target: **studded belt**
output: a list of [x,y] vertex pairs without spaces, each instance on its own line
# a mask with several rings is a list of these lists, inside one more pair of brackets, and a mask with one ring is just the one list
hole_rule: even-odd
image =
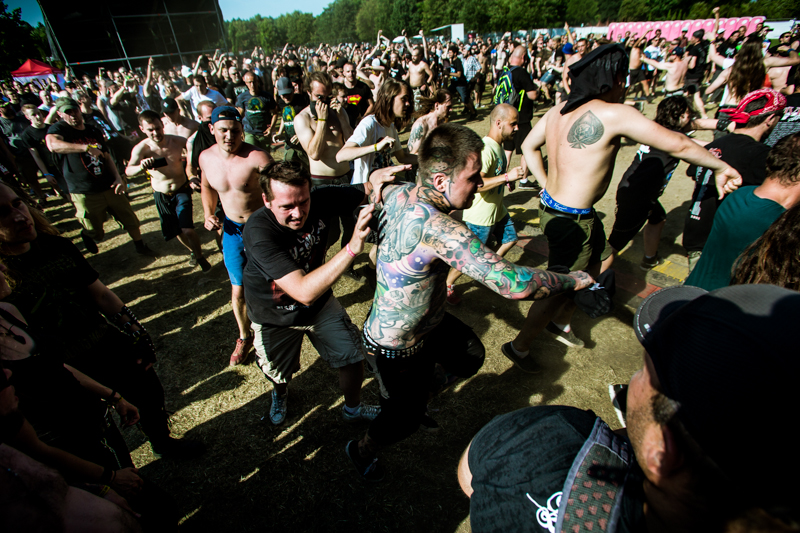
[[421,340],[413,346],[402,349],[391,349],[378,345],[370,336],[366,327],[363,329],[362,340],[364,348],[373,355],[376,356],[381,355],[389,359],[410,357],[419,353],[424,345],[424,339]]

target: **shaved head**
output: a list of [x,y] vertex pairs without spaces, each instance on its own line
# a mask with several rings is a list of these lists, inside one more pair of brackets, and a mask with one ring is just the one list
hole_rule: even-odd
[[517,115],[517,110],[512,106],[506,103],[497,105],[491,112],[490,117],[490,122],[493,123],[497,121],[497,120],[506,121]]
[[512,66],[523,66],[527,51],[524,46],[517,46],[513,51],[508,61]]

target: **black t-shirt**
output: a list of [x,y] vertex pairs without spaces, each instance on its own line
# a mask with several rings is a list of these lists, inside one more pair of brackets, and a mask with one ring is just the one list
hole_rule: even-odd
[[16,306],[29,325],[28,331],[40,343],[40,350],[59,354],[64,362],[68,362],[94,346],[110,327],[99,311],[87,288],[100,277],[68,238],[39,233],[28,252],[16,256],[2,255],[2,259],[10,271],[10,277],[18,281],[12,293],[3,300]]
[[640,145],[634,160],[624,174],[617,189],[631,189],[627,192],[636,192],[641,194],[642,201],[654,201],[662,194],[680,160],[661,150],[645,145]]
[[82,113],[86,125],[94,126],[103,132],[105,139],[108,139],[116,135],[116,131],[113,125],[109,123],[99,110],[92,110],[91,114]]
[[[61,171],[67,182],[70,192],[76,194],[88,194],[104,192],[110,189],[114,181],[114,176],[106,163],[106,159],[95,157],[88,153],[55,154],[55,158]],[[94,144],[99,146],[101,151],[108,153],[103,134],[100,130],[90,125],[85,125],[84,130],[79,130],[61,121],[49,127],[47,133],[61,136],[65,142],[79,144]]]
[[346,97],[347,95],[347,103],[345,107],[351,126],[355,129],[359,118],[363,116],[369,107],[369,100],[373,98],[372,92],[366,84],[357,79],[353,88],[347,88]]
[[269,209],[263,207],[250,216],[242,233],[247,261],[243,276],[243,282],[249,318],[255,323],[276,326],[288,326],[306,323],[312,319],[333,293],[330,289],[310,306],[301,305],[278,287],[274,281],[298,270],[303,270],[306,274],[316,269],[324,263],[329,230],[332,224],[337,224],[336,215],[352,216],[352,212],[364,199],[364,187],[360,186],[327,186],[314,188],[311,192],[311,205],[306,223],[301,230],[294,231],[279,224]]
[[456,72],[460,72],[461,76],[457,78],[449,77],[450,82],[450,86],[456,87],[461,86],[467,85],[467,81],[465,76],[464,69],[463,65],[460,59],[456,57],[450,63],[448,74],[455,74]]
[[[534,84],[529,73],[522,67],[514,67],[511,72],[513,87],[518,93],[521,91],[527,92],[537,90]],[[519,119],[519,124],[527,124],[532,120],[534,109],[534,101],[529,98],[526,93],[520,94],[520,103],[518,103]]]
[[23,132],[20,138],[20,142],[22,146],[27,149],[32,148],[36,149],[40,157],[47,166],[52,171],[52,167],[57,167],[52,153],[48,150],[45,140],[48,129],[46,126],[40,129],[35,128],[31,125]]
[[[683,244],[687,251],[702,251],[710,233],[715,213],[720,203],[716,189],[713,170],[707,168],[690,165],[686,173],[696,181],[684,230]],[[750,136],[733,133],[722,137],[706,145],[706,149],[738,171],[742,175],[743,185],[759,186],[764,180],[766,175],[766,159],[771,147],[755,140]]]
[[393,78],[398,81],[402,81],[406,73],[405,69],[402,65],[398,63],[397,66],[389,66],[388,68],[389,76]]
[[800,131],[800,94],[796,93],[786,97],[787,99],[787,104],[781,117],[778,123],[764,143],[769,146],[774,146],[778,141],[784,137]]
[[691,79],[696,79],[700,78],[704,75],[706,66],[706,60],[708,53],[708,41],[703,41],[699,43],[689,46],[687,50],[688,55],[696,57],[695,67],[687,70],[686,78]]
[[0,128],[7,139],[9,143],[12,152],[16,157],[24,153],[24,147],[21,143],[21,136],[24,131],[31,123],[24,117],[18,115],[9,119],[0,116]]
[[238,95],[248,90],[247,87],[243,81],[241,81],[235,84],[229,82],[224,91],[225,97],[230,101],[236,103]]

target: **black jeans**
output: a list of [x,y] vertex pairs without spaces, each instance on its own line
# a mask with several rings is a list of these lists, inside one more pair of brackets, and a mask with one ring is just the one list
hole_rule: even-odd
[[387,355],[388,350],[379,347],[375,351],[377,368],[384,387],[388,393],[389,398],[382,398],[380,413],[371,424],[368,433],[369,437],[382,447],[401,441],[416,431],[425,412],[430,393],[434,387],[434,370],[437,362],[450,374],[464,378],[475,375],[484,363],[485,351],[483,344],[471,328],[450,314],[445,314],[443,320],[434,330],[424,337],[422,349],[413,355],[403,357]]

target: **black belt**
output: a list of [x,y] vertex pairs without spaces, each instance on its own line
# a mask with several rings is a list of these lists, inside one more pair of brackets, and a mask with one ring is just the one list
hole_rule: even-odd
[[594,216],[594,208],[590,213],[581,215],[577,214],[562,212],[540,203],[540,209],[542,212],[546,212],[556,217],[567,218],[573,220],[579,221],[583,219],[589,218]]
[[415,355],[421,351],[424,343],[424,339],[419,341],[417,344],[408,348],[395,350],[385,348],[377,344],[369,335],[365,326],[363,330],[362,339],[363,344],[366,350],[372,353],[376,356],[381,355],[391,359],[396,358],[403,358]]

